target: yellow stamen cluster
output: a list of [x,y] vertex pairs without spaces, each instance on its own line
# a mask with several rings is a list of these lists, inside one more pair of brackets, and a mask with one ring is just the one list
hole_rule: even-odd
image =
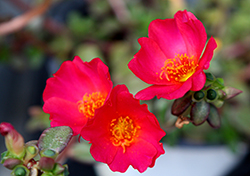
[[169,81],[184,82],[191,76],[192,76],[194,72],[195,72],[198,65],[196,60],[195,60],[193,56],[191,57],[190,57],[185,54],[183,55],[184,54],[179,55],[179,54],[173,59],[167,59],[165,62],[163,67],[161,68],[160,79],[163,79],[163,75]]
[[87,118],[93,118],[95,113],[95,110],[103,105],[105,101],[106,96],[101,95],[101,93],[99,92],[95,92],[91,94],[86,93],[83,97],[83,99],[77,102],[78,104],[78,108],[79,112],[84,114]]
[[121,146],[123,149],[123,153],[125,153],[126,149],[125,147],[130,145],[134,140],[134,139],[137,135],[138,129],[140,129],[140,126],[136,126],[133,121],[132,119],[127,116],[125,117],[120,117],[117,119],[113,119],[110,125],[111,137],[112,135],[111,140],[114,146]]

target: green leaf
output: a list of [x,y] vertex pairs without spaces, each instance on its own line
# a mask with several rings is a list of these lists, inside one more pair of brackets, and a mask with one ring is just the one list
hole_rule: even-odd
[[215,78],[213,74],[211,73],[206,73],[205,72],[207,81],[211,81],[211,82],[215,80]]
[[9,151],[4,151],[6,152],[1,153],[1,163],[2,165],[7,158]]
[[204,101],[196,102],[192,105],[192,106],[190,114],[191,118],[193,124],[197,126],[198,125],[202,124],[207,118],[209,114],[210,108],[209,103],[208,103],[203,100]]
[[49,128],[43,131],[43,132],[40,137],[38,142],[38,146],[40,150],[50,149],[55,151],[59,153],[62,152],[69,142],[73,135],[73,132],[71,128],[67,126],[58,126],[60,127]]
[[175,100],[172,106],[171,113],[174,115],[178,116],[180,115],[187,110],[187,108],[191,105],[192,101],[192,94],[189,92],[181,98]]
[[224,80],[221,78],[217,78],[215,82],[213,84],[214,87],[218,89],[220,89],[224,88]]
[[209,115],[207,119],[207,121],[211,127],[215,128],[219,128],[221,125],[221,121],[218,110],[217,109],[214,105],[210,105],[210,110]]

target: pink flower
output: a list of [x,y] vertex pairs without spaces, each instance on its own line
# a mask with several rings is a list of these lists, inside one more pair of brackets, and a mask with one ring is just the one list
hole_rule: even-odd
[[156,19],[150,23],[148,31],[148,37],[143,37],[138,40],[141,46],[141,48],[128,65],[129,69],[138,77],[145,82],[153,85],[144,89],[137,93],[135,97],[138,99],[147,100],[152,99],[155,95],[157,98],[176,99],[182,97],[188,90],[197,91],[203,88],[206,80],[206,77],[203,70],[208,69],[213,55],[213,51],[218,46],[212,36],[205,47],[207,37],[205,29],[202,23],[190,12],[185,11],[178,11],[175,15],[173,19]]
[[159,141],[166,134],[161,128],[155,116],[149,112],[146,104],[140,105],[139,100],[133,98],[133,95],[129,93],[128,88],[124,85],[117,85],[112,91],[110,96],[106,103],[101,108],[97,109],[95,117],[88,125],[84,127],[81,133],[81,136],[92,143],[90,151],[95,160],[102,162],[107,163],[112,171],[116,171],[125,172],[130,165],[131,165],[140,172],[144,172],[149,167],[153,167],[157,158],[164,153],[162,145]]
[[45,103],[43,107],[44,112],[49,113],[52,127],[59,126],[67,126],[71,127],[75,135],[79,134],[82,128],[85,126],[89,119],[93,118],[95,114],[95,110],[102,106],[108,97],[113,86],[108,70],[108,68],[98,57],[89,62],[83,62],[80,57],[76,56],[73,61],[65,61],[61,66],[59,70],[53,75],[54,77],[48,79],[43,95],[43,98]]

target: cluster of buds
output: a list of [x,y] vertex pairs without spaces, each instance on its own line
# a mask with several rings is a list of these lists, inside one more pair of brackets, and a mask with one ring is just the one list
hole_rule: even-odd
[[[62,152],[67,145],[73,135],[72,130],[68,127],[64,127],[50,128],[45,130],[40,137],[39,140],[31,141],[24,143],[24,140],[21,134],[18,133],[11,124],[4,122],[0,124],[0,132],[5,138],[5,142],[7,150],[1,154],[1,163],[7,168],[11,170],[12,176],[68,176],[69,174],[67,165],[63,165],[56,162],[58,154]],[[62,133],[60,132],[65,131]]]
[[232,87],[224,86],[224,81],[220,78],[216,78],[210,73],[206,73],[206,81],[205,85],[202,90],[198,91],[190,91],[186,93],[183,97],[175,100],[172,106],[171,113],[176,116],[178,116],[176,123],[176,127],[181,128],[184,124],[188,124],[190,122],[197,126],[203,124],[206,120],[210,126],[214,128],[219,128],[221,125],[221,120],[218,109],[223,105],[225,100],[232,98],[243,92]]

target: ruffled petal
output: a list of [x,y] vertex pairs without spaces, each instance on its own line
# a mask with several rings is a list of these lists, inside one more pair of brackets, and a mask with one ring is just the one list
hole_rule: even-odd
[[187,80],[187,81],[182,84],[169,85],[165,86],[153,85],[138,92],[135,96],[135,98],[142,100],[149,100],[153,98],[155,96],[157,96],[157,98],[163,98],[171,100],[172,99],[176,99],[181,97],[184,96],[187,91],[191,89],[192,83],[190,79]]
[[207,39],[207,35],[205,29],[203,25],[191,12],[187,12],[186,10],[183,11],[178,11],[175,15],[174,17],[176,21],[177,27],[179,30],[182,36],[185,43],[185,45],[187,48],[188,53],[186,53],[190,56],[195,56],[193,57],[199,59],[201,54],[203,50]]
[[54,75],[54,77],[48,79],[43,95],[44,102],[45,101],[52,97],[58,97],[72,102],[76,102],[82,99],[83,95],[87,93],[99,92],[104,95],[108,95],[113,85],[111,79],[110,81],[109,73],[105,72],[107,66],[102,63],[100,59],[95,59],[94,62],[90,62],[91,64],[78,60],[81,58],[77,57],[72,61],[68,61],[64,62],[59,69]]
[[152,167],[150,168],[154,167],[156,159],[160,156],[160,155],[165,154],[164,147],[163,149],[163,144],[162,143],[158,143],[158,145],[155,145],[156,149],[157,149],[157,153],[153,159],[151,165],[148,167]]
[[43,107],[44,112],[50,114],[51,125],[52,127],[59,126],[67,126],[71,127],[75,135],[79,134],[84,126],[86,125],[88,119],[82,114],[78,111],[78,105],[69,101],[60,98],[54,97],[52,97],[46,101]]
[[138,77],[142,80],[149,84],[155,84],[159,85],[166,84],[171,84],[170,82],[165,79],[160,79],[161,68],[165,65],[164,64],[165,60],[167,59],[164,54],[154,40],[147,38],[143,37],[138,40],[141,46],[141,48],[131,61],[129,62],[128,66],[131,71]]
[[160,48],[168,59],[174,58],[178,54],[185,54],[187,51],[185,43],[176,23],[175,19],[166,19],[162,20],[160,19],[156,19],[151,22],[148,29],[148,34],[149,38],[153,39],[159,46]]
[[[112,163],[109,164],[109,166],[112,171],[116,171],[125,172],[129,166],[130,165],[132,165],[134,169],[136,169],[140,172],[142,173],[143,172],[148,168],[148,166],[152,164],[154,156],[158,155],[157,154],[157,151],[155,147],[150,143],[146,141],[139,138],[132,144],[124,154],[123,151],[121,148],[118,150],[116,155]],[[121,159],[122,157],[122,161],[121,163]]]
[[207,69],[209,68],[211,59],[212,59],[214,50],[218,47],[217,46],[216,42],[213,37],[211,37],[208,42],[205,50],[202,57],[201,58],[199,62],[199,67],[196,69]]
[[73,61],[72,62],[78,67],[80,71],[87,75],[91,75],[90,76],[96,84],[96,89],[99,89],[100,85],[107,87],[108,90],[110,87],[107,83],[108,81],[111,85],[112,83],[110,77],[109,70],[107,66],[102,62],[100,58],[95,58],[93,59],[89,62],[83,62],[79,56],[75,56]]
[[118,149],[118,148],[113,145],[110,141],[110,138],[108,138],[105,136],[101,137],[103,138],[97,138],[97,140],[93,139],[91,143],[92,143],[90,150],[90,152],[93,157],[96,161],[103,162],[108,164],[112,163],[117,153]]
[[89,88],[91,91],[94,87],[89,77],[81,72],[71,61],[67,61],[63,63],[59,69],[54,75],[54,77],[48,79],[47,82],[43,95],[43,97],[44,101],[45,101],[52,97],[58,97],[72,102],[76,102],[80,100],[85,93],[85,92],[89,92]]

